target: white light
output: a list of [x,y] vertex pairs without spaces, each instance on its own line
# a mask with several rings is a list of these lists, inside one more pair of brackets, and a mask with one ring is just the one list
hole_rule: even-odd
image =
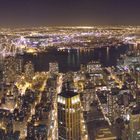
[[72,100],[72,104],[76,104],[76,103],[80,102],[80,101],[79,97],[74,98]]
[[126,118],[129,122],[130,118],[130,116],[131,115],[127,114]]
[[65,99],[64,98],[59,96],[58,98],[58,102],[62,104],[65,104]]

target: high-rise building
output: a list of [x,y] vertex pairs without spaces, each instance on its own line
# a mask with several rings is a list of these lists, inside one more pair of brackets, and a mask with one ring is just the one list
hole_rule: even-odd
[[111,122],[113,122],[116,117],[117,119],[117,97],[116,93],[117,95],[116,91],[113,91],[116,89],[112,89],[112,91],[108,93],[107,99],[108,109],[108,116]]
[[4,59],[3,72],[3,78],[4,82],[8,83],[15,82],[15,80],[16,80],[18,75],[21,75],[22,71],[22,59],[17,58],[9,56],[10,57],[8,57]]
[[136,92],[136,102],[139,107],[140,105],[140,89],[137,89]]
[[3,58],[4,57],[0,56],[0,85],[3,81],[3,69],[4,63]]
[[55,63],[49,63],[49,71],[52,73],[58,73],[59,72],[59,68],[58,63],[54,62]]
[[110,127],[107,121],[106,120],[102,120],[101,122],[100,120],[100,126],[99,124],[98,128],[95,133],[95,140],[118,140],[114,133],[114,132]]
[[80,137],[81,132],[80,121],[80,117],[81,109],[80,98],[79,94],[76,93],[72,91],[67,90],[63,90],[58,96],[58,140],[81,140],[81,135]]
[[25,64],[24,69],[25,74],[25,78],[30,81],[30,79],[31,81],[34,75],[34,66],[30,60],[29,62]]
[[135,71],[136,79],[136,84],[139,89],[140,81],[140,65],[138,63],[135,67]]
[[130,136],[129,135],[129,140],[139,140],[140,138],[140,108],[139,107],[135,107],[132,111],[131,115],[130,116],[129,132]]
[[97,61],[92,62],[94,61],[90,62],[87,64],[87,69],[88,73],[92,73],[96,71],[101,70],[101,64]]
[[26,140],[47,140],[47,129],[46,125],[40,124],[36,125],[31,122],[29,124],[28,122],[27,129],[27,136]]

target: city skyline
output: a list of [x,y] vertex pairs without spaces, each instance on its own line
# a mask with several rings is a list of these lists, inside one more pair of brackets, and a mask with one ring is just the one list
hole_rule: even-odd
[[9,29],[10,28],[1,28],[0,45],[0,130],[0,136],[1,140],[7,140],[11,139],[18,140],[100,140],[106,139],[119,140],[136,140],[140,139],[140,60],[140,27],[128,26],[107,26],[85,27],[81,27],[45,27]]
[[140,21],[139,17],[140,11],[140,0],[0,0],[0,140],[140,140]]

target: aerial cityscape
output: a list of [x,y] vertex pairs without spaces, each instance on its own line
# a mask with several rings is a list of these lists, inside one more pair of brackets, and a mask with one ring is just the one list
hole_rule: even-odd
[[[0,7],[0,16],[1,21],[0,26],[0,140],[140,140],[140,26],[138,16],[140,13],[137,6],[140,2],[134,3],[128,0],[126,5],[126,0],[119,1],[113,3],[109,0],[107,5],[106,0],[102,3],[96,0],[90,0],[86,3],[84,0],[70,1],[48,0],[44,1],[32,0],[26,3],[13,0],[13,2],[7,2],[2,1]],[[96,20],[88,13],[88,9],[91,13],[93,7],[95,10]],[[127,13],[123,11],[123,7],[126,11],[131,7],[132,13],[128,18]],[[122,14],[116,13],[117,9],[114,7],[122,4],[119,9]],[[86,8],[85,14],[82,15],[83,6]],[[74,3],[73,9],[70,13],[69,9]],[[49,19],[43,20],[45,13]],[[76,5],[78,13],[74,14],[76,11]],[[9,14],[6,15],[5,8]],[[27,9],[32,5],[31,10]],[[110,10],[103,11],[110,7]],[[13,11],[17,7],[17,12]],[[51,17],[56,19],[52,21]],[[111,13],[109,11],[114,8]],[[36,17],[33,13],[37,13]]]

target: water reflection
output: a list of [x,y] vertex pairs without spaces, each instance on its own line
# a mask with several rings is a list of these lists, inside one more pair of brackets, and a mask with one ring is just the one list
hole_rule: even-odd
[[31,55],[27,54],[23,56],[25,62],[28,61],[32,61],[34,64],[36,72],[37,71],[48,71],[49,67],[49,62],[51,62],[55,61],[59,63],[60,72],[75,71],[79,70],[81,64],[86,64],[90,61],[100,61],[103,66],[112,66],[116,65],[117,61],[121,54],[125,54],[129,47],[127,46],[119,46],[121,47],[116,47],[108,48],[110,47],[104,48],[100,48],[89,51],[83,52],[85,51],[75,50],[71,50],[63,52],[60,52],[55,49],[45,53],[41,53],[36,56]]

